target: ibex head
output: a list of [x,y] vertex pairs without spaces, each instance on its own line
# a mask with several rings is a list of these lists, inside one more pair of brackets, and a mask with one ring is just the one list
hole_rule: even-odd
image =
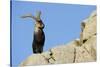
[[37,11],[36,16],[31,15],[33,14],[28,14],[21,17],[22,18],[31,18],[36,21],[35,26],[36,28],[43,29],[44,27],[44,25],[40,17],[41,15],[41,11]]

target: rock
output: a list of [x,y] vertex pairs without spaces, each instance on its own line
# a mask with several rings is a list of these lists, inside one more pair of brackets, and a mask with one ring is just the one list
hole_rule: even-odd
[[45,56],[44,57],[49,59],[51,56],[50,57],[51,52],[49,51],[42,53],[41,55]]
[[90,37],[81,47],[76,47],[76,57],[75,62],[89,62],[96,61],[96,35],[92,36],[91,35],[91,39]]
[[84,47],[76,47],[75,58],[76,56],[75,60],[75,64],[77,62],[89,62],[92,61],[90,62],[95,61],[93,58],[87,51]]
[[96,59],[96,43],[97,39],[96,41],[97,38],[95,34],[94,36],[93,36],[86,41],[83,45],[83,46],[87,51],[89,54],[90,55],[92,56],[95,61]]
[[48,64],[48,62],[45,57],[44,57],[40,54],[34,54],[30,56],[29,56],[26,60],[21,63],[20,66],[30,66],[35,65],[39,65],[42,64],[40,65],[44,64]]
[[[61,46],[57,46],[57,47],[51,49],[52,55],[55,60],[56,65],[57,64],[60,63],[73,63],[74,55],[74,49],[77,43],[75,42],[77,41],[74,41],[70,43],[65,46],[66,45]],[[66,59],[65,60],[65,58],[66,58]]]
[[87,39],[96,34],[97,30],[96,28],[97,26],[96,22],[97,22],[96,18],[97,19],[96,11],[93,11],[93,12],[87,19],[83,21],[85,23],[85,27],[83,31],[83,40]]
[[[97,42],[96,37],[96,33],[97,35],[96,28],[96,11],[94,11],[87,19],[82,22],[84,22],[83,24],[81,33],[80,38],[70,42],[71,43],[69,43],[65,45],[57,46],[53,48],[52,47],[49,51],[41,53],[42,54],[33,54],[30,56],[19,65],[21,67],[29,65],[29,66],[36,65],[51,64],[57,64],[72,63],[87,62],[91,62],[96,61],[96,40]],[[80,43],[81,42],[83,43]]]

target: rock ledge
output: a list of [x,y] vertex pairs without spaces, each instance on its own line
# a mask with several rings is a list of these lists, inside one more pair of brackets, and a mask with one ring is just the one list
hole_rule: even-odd
[[71,43],[69,43],[65,45],[58,46],[50,49],[49,51],[45,52],[44,52],[41,54],[34,54],[30,56],[19,65],[20,67],[25,66],[39,65],[48,64],[59,64],[70,63],[85,62],[91,62],[96,61],[96,38],[97,40],[96,36],[97,32],[96,34],[96,20],[97,14],[96,16],[96,11],[92,11],[94,12],[86,19],[82,21],[81,28],[82,26],[81,30],[82,30],[80,34],[80,38],[70,42]]

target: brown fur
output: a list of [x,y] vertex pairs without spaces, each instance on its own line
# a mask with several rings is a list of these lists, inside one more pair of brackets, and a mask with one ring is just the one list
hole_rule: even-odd
[[22,16],[22,18],[27,18],[28,17],[34,19],[36,21],[35,24],[34,32],[33,37],[34,38],[32,44],[33,53],[42,53],[43,52],[43,48],[45,40],[45,35],[43,29],[44,29],[44,25],[41,19],[40,18],[41,12],[38,12],[37,16],[35,17],[30,14],[28,15]]

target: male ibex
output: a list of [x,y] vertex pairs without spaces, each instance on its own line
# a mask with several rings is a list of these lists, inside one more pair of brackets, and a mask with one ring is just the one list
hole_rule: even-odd
[[39,11],[36,16],[36,17],[31,14],[29,14],[21,17],[24,18],[29,18],[27,17],[34,19],[35,21],[34,35],[34,37],[32,45],[33,53],[42,53],[43,52],[43,48],[45,40],[45,35],[43,29],[44,29],[44,25],[40,17],[41,13],[40,11]]

